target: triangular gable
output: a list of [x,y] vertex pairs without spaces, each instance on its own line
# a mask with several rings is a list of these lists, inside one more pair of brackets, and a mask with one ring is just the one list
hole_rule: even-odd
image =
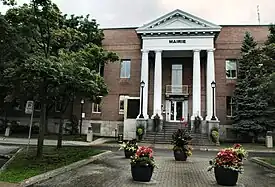
[[169,31],[173,30],[182,31],[194,30],[203,31],[212,31],[216,32],[221,30],[221,27],[217,25],[187,13],[177,9],[149,23],[142,26],[135,30],[139,33],[150,32],[165,31]]

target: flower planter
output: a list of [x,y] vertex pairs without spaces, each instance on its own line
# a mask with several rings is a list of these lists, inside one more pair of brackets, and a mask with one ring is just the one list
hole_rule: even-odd
[[135,152],[133,151],[128,150],[124,149],[125,157],[126,158],[130,158],[130,157],[135,155]]
[[186,153],[178,150],[174,150],[174,156],[176,161],[186,161],[187,160],[187,156]]
[[136,181],[145,182],[149,182],[151,179],[153,171],[154,168],[150,165],[138,165],[140,164],[133,165],[132,163],[131,167],[131,171],[133,180]]
[[215,167],[214,170],[216,180],[219,185],[228,186],[235,186],[237,182],[238,178],[238,172],[233,170],[221,167]]

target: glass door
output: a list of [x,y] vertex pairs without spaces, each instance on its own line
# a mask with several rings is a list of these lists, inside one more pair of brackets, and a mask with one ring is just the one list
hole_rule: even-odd
[[181,120],[181,119],[184,115],[184,106],[182,101],[170,101],[169,114],[169,121],[172,121],[177,122]]

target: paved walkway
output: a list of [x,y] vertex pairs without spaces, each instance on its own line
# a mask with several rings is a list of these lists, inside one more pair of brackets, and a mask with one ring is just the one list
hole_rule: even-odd
[[[135,187],[148,186],[148,184],[137,183],[132,180],[129,160],[123,157],[123,152],[117,152],[105,159],[99,160],[85,166],[50,179],[41,184],[35,185],[38,187],[117,187],[115,186],[124,187]],[[213,171],[208,173],[207,169],[209,160],[212,156],[200,154],[190,157],[187,162],[176,162],[171,153],[164,155],[156,154],[156,161],[158,168],[154,171],[150,186],[165,187],[213,187],[218,186],[216,183]],[[239,174],[238,186],[243,187],[268,187],[275,186],[275,173],[273,173],[269,170],[262,168],[246,160],[245,165],[245,173],[240,175]]]

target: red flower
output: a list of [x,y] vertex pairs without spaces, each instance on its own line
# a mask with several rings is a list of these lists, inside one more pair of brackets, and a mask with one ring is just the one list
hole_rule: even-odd
[[140,146],[136,152],[136,156],[141,157],[147,157],[152,158],[153,156],[153,150],[151,148],[143,146],[141,146],[141,148]]

